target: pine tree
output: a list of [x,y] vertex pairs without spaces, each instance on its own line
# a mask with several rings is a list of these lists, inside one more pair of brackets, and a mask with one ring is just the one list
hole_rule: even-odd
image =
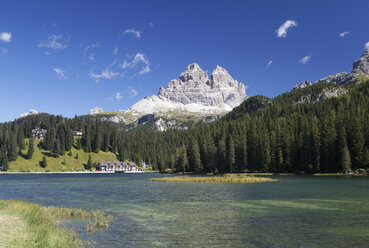
[[90,154],[86,165],[85,168],[85,169],[90,170],[92,167],[92,161],[91,154]]
[[30,159],[32,158],[34,151],[34,140],[35,139],[31,138],[29,140],[29,146],[27,155],[27,159],[31,160]]
[[54,145],[52,150],[53,154],[55,157],[59,157],[62,153],[60,142],[58,139],[56,141],[55,139]]
[[178,148],[176,153],[177,155],[176,164],[176,168],[177,172],[185,172],[188,165],[189,164],[187,156],[186,147],[182,147]]
[[230,173],[233,173],[233,167],[235,163],[235,148],[233,139],[231,135],[228,135],[226,142],[227,149],[226,154],[226,162]]
[[190,167],[190,170],[195,172],[199,173],[203,171],[203,165],[200,158],[200,154],[199,147],[198,143],[196,139],[192,138],[191,141],[188,156],[189,154],[188,159]]
[[343,171],[350,171],[351,169],[351,162],[349,150],[347,146],[344,146],[344,147],[341,154],[341,167]]
[[82,146],[81,138],[77,138],[76,143],[76,147],[74,147],[78,150],[81,150]]
[[101,147],[102,139],[101,135],[101,131],[99,125],[96,126],[94,137],[93,140],[93,151],[96,153],[98,153]]
[[1,166],[3,171],[7,171],[9,167],[9,163],[7,154],[6,153],[6,149],[3,147],[0,151],[0,166]]
[[19,149],[20,150],[25,148],[25,141],[24,136],[23,129],[19,128],[17,134],[17,142]]
[[17,159],[18,155],[17,143],[15,137],[13,136],[11,136],[10,141],[8,152],[8,160],[11,161],[15,161]]
[[224,136],[223,136],[218,140],[217,153],[217,168],[218,172],[223,173],[225,172],[226,154],[226,144]]
[[42,161],[40,161],[40,165],[42,168],[46,168],[47,166],[47,161],[45,155],[44,155],[42,159]]

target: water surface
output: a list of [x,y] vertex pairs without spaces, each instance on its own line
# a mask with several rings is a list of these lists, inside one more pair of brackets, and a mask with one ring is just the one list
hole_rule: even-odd
[[280,181],[272,183],[248,184],[175,183],[151,182],[146,179],[162,176],[158,174],[129,174],[94,175],[0,175],[0,199],[20,199],[46,205],[72,207],[103,210],[113,215],[115,219],[108,229],[97,233],[87,234],[82,221],[73,221],[68,225],[74,227],[82,239],[96,242],[92,247],[369,247],[369,178],[365,177],[279,177]]

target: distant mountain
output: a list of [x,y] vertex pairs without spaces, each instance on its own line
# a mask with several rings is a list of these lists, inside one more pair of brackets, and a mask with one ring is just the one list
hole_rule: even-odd
[[343,72],[328,76],[324,78],[317,81],[316,83],[331,83],[339,85],[346,85],[352,83],[361,82],[369,79],[369,48],[360,58],[354,61],[353,66],[352,72],[350,73]]
[[91,110],[89,114],[96,117],[127,125],[128,129],[139,126],[147,126],[161,131],[169,129],[186,129],[193,126],[197,123],[210,122],[222,116],[240,104],[248,98],[245,92],[245,85],[233,79],[225,69],[219,66],[216,67],[209,78],[206,72],[202,70],[197,63],[192,63],[186,67],[185,71],[181,73],[178,79],[174,79],[169,82],[166,88],[160,87],[159,94],[143,98],[126,111],[112,112],[104,112],[98,107]]
[[192,63],[186,67],[185,71],[181,73],[178,79],[171,80],[166,88],[161,87],[158,94],[142,99],[131,107],[127,112],[145,114],[161,113],[171,111],[181,111],[193,113],[224,113],[230,111],[241,103],[247,98],[244,84],[240,83],[233,79],[225,69],[219,66],[216,67],[209,78],[206,72],[203,71],[197,63]]
[[[169,82],[166,88],[161,87],[158,94],[144,98],[137,102],[128,111],[110,112],[103,112],[101,108],[96,107],[90,111],[90,117],[107,120],[124,125],[126,130],[146,128],[163,131],[170,129],[186,129],[194,127],[200,124],[211,122],[223,116],[232,110],[236,108],[235,112],[230,114],[227,118],[238,116],[244,112],[254,111],[264,107],[273,102],[272,100],[261,96],[256,96],[250,99],[245,92],[245,85],[233,79],[225,69],[219,66],[214,69],[209,78],[206,72],[203,71],[197,63],[192,63],[186,67],[185,71],[181,73],[178,79],[174,79]],[[293,98],[293,104],[300,104],[306,102],[315,102],[324,100],[333,97],[337,97],[347,93],[346,85],[363,82],[369,79],[369,48],[362,56],[353,63],[353,68],[351,73],[343,72],[328,76],[317,81],[313,84],[308,81],[304,81],[295,85],[293,89],[295,91],[318,84],[330,84],[326,87],[315,87],[312,95],[310,90],[299,91],[298,97]]]

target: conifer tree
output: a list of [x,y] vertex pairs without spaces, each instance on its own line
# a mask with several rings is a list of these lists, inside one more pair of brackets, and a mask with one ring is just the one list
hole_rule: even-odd
[[10,142],[8,152],[8,160],[11,161],[15,161],[17,159],[18,155],[17,143],[15,138],[13,134],[10,139]]
[[188,160],[190,168],[190,170],[198,173],[203,171],[203,165],[201,161],[200,156],[199,146],[197,140],[194,138],[192,138],[190,144],[188,156]]
[[350,171],[351,169],[351,162],[349,150],[346,144],[343,148],[341,155],[341,160],[340,158],[341,166],[343,171]]
[[226,162],[230,173],[233,173],[233,168],[235,161],[235,148],[233,139],[231,135],[228,135],[227,137],[226,144],[227,148],[226,155]]
[[40,161],[40,165],[42,168],[46,168],[47,166],[47,161],[45,155],[44,155],[42,159],[42,161]]
[[9,163],[7,153],[6,155],[6,150],[3,146],[3,148],[1,148],[0,153],[0,166],[1,166],[3,171],[7,171],[9,167]]
[[34,152],[34,140],[35,139],[31,138],[29,140],[29,146],[28,148],[27,159],[29,159],[29,161],[32,157]]
[[86,165],[85,168],[85,169],[90,170],[92,167],[92,161],[91,154],[90,154]]
[[52,150],[53,154],[55,157],[59,157],[62,153],[60,142],[58,139],[56,141],[55,139],[54,145]]
[[23,129],[21,128],[19,128],[17,134],[17,143],[20,150],[25,148],[25,143]]

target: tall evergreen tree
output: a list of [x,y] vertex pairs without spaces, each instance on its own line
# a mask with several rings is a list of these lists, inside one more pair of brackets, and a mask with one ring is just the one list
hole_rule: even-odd
[[18,155],[17,141],[16,140],[13,134],[10,139],[9,147],[8,152],[8,160],[11,161],[15,161],[17,159]]
[[29,139],[29,144],[27,156],[27,160],[28,158],[29,160],[33,158],[32,157],[34,152],[34,139],[32,138]]
[[47,161],[45,156],[45,154],[40,162],[40,166],[43,168],[46,168],[47,166]]
[[6,155],[6,150],[4,147],[0,149],[0,165],[3,171],[7,171],[9,167],[9,163],[7,153]]
[[192,138],[190,143],[188,155],[188,163],[189,161],[190,170],[198,173],[203,171],[203,165],[201,161],[200,156],[199,146],[197,140],[194,138]]
[[228,135],[227,137],[226,144],[227,148],[226,155],[226,162],[230,173],[233,173],[233,169],[235,162],[235,150],[234,143],[233,139],[231,135]]
[[86,164],[85,169],[90,170],[92,167],[93,163],[92,162],[92,158],[90,153],[88,160]]

